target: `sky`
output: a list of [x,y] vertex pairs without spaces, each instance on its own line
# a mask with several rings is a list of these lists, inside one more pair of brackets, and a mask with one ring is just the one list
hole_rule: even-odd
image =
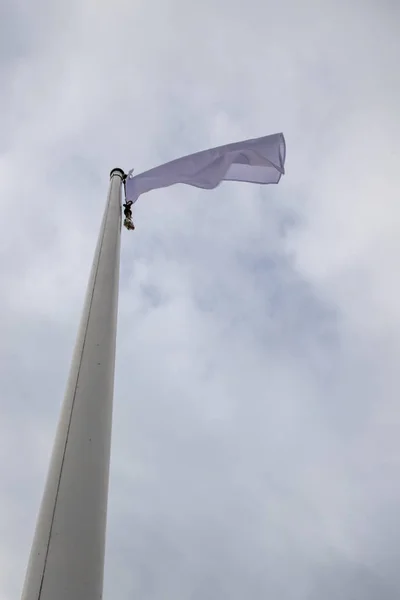
[[0,600],[13,600],[20,595],[100,222],[112,167],[142,171],[179,156],[221,144],[284,131],[287,145],[286,173],[277,187],[227,183],[210,192],[181,185],[143,195],[134,208],[135,232],[123,231],[113,430],[104,597],[122,600],[265,600],[396,600],[399,596],[400,409],[399,394],[400,321],[398,259],[400,252],[400,73],[400,4],[395,0],[247,0],[206,0],[194,3],[178,0],[72,0],[68,2],[0,0],[0,412]]

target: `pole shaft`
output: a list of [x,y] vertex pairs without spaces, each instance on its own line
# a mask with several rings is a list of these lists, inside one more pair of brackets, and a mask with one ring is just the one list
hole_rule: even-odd
[[37,523],[22,594],[22,600],[100,600],[102,596],[111,435],[118,298],[121,224],[121,186],[123,172],[116,168],[111,174],[109,193],[90,275],[83,312],[60,416],[45,488]]

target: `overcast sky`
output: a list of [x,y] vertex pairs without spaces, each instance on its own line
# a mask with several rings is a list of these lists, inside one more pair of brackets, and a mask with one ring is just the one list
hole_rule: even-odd
[[283,131],[287,142],[286,174],[277,187],[227,183],[210,192],[179,186],[142,195],[133,212],[137,231],[123,233],[112,458],[104,599],[117,600],[397,600],[400,595],[400,435],[400,306],[399,299],[400,213],[400,5],[398,0],[197,0],[71,0],[67,2],[0,0],[0,600],[19,599],[101,217],[111,168],[145,170],[170,159],[216,145]]

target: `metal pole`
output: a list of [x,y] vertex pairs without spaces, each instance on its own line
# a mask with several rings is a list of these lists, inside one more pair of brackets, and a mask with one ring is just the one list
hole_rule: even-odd
[[118,296],[121,223],[121,183],[125,176],[121,169],[114,169],[110,175],[110,185],[106,207],[95,253],[82,316],[46,483],[37,523],[21,600],[100,600],[102,596],[111,435]]

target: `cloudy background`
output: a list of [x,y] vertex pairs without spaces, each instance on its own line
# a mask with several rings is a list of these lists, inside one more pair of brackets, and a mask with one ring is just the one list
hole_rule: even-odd
[[0,316],[0,600],[19,598],[107,188],[110,168],[144,170],[180,155],[227,142],[283,131],[287,141],[287,172],[278,186],[261,187],[227,183],[212,192],[178,186],[144,195],[135,207],[136,232],[123,234],[112,463],[104,598],[123,600],[264,600],[396,600],[400,594],[400,413],[399,408],[400,306],[399,302],[400,190],[400,4],[395,0],[201,0],[72,0],[68,2],[0,0]]

